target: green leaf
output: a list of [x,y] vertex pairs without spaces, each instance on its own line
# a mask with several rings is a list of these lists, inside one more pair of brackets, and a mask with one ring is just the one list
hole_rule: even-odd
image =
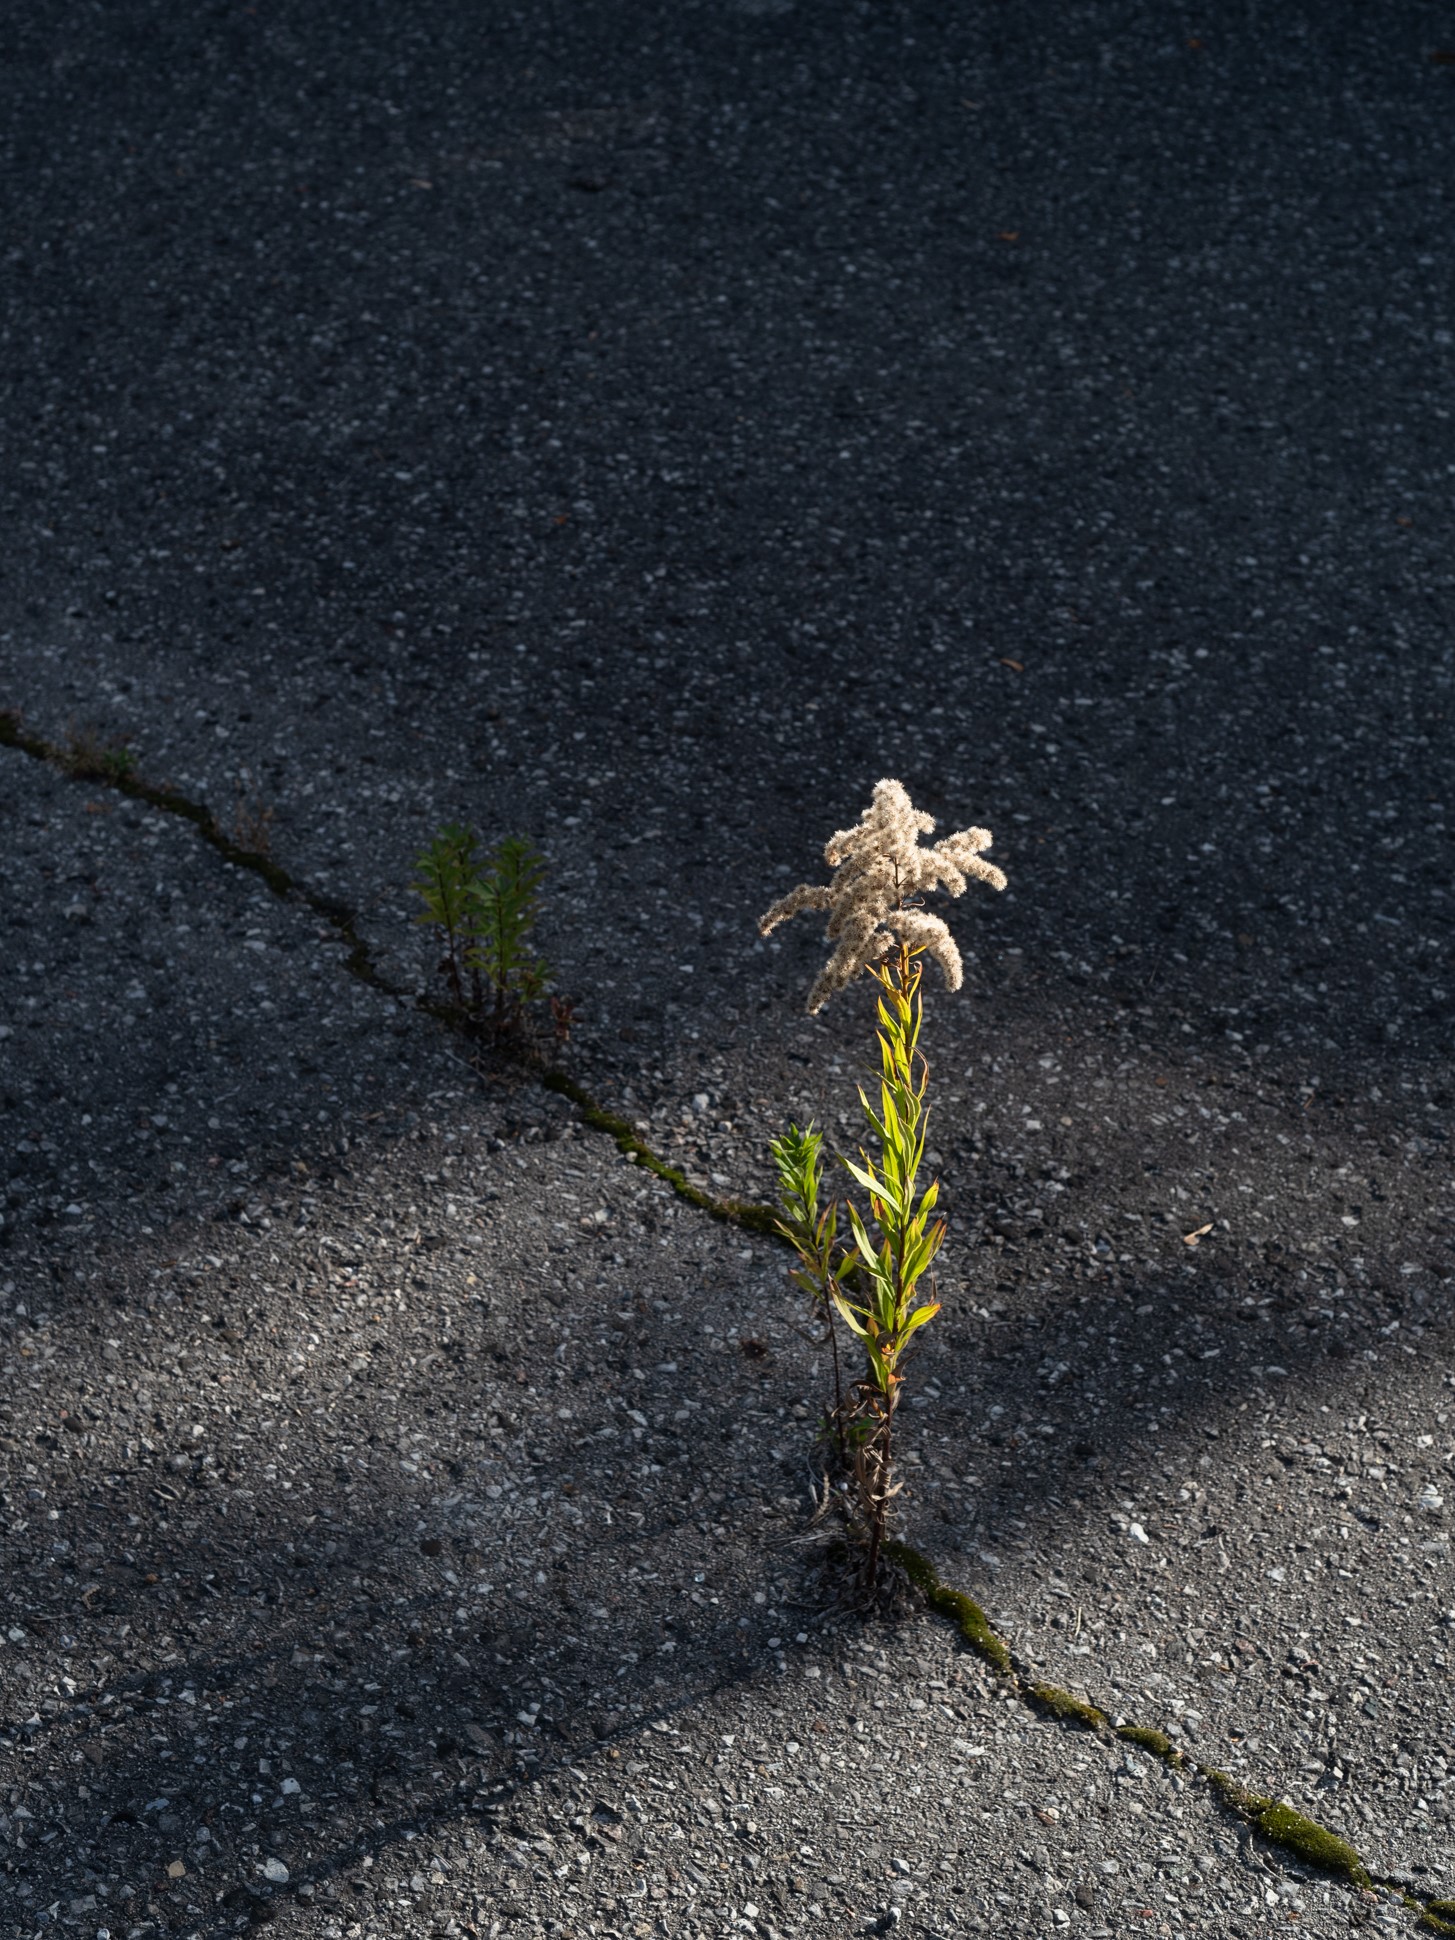
[[845,1157],[841,1157],[841,1162],[854,1179],[867,1190],[872,1193],[879,1193],[881,1189],[881,1182],[872,1165],[867,1170]]
[[517,1007],[543,994],[547,974],[545,966],[528,944],[538,914],[540,886],[547,871],[544,859],[524,837],[507,837],[494,848],[483,870],[474,870],[466,884],[464,923],[470,937],[466,962],[488,982],[498,1011]]
[[834,1304],[844,1320],[854,1334],[860,1338],[867,1338],[866,1329],[859,1317],[859,1311],[854,1308],[836,1288],[830,1293]]
[[854,1240],[861,1264],[876,1280],[884,1278],[886,1270],[885,1263],[888,1256],[887,1244],[876,1248],[856,1208],[851,1205],[849,1210]]
[[424,914],[415,919],[453,932],[463,925],[468,886],[475,864],[475,836],[469,828],[458,824],[446,824],[416,859],[418,877],[413,886],[425,905]]

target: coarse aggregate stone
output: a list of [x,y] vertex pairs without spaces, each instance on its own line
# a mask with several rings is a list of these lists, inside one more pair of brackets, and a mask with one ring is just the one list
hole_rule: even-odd
[[14,1482],[7,1612],[9,1919],[148,1932],[228,1932],[267,1916],[282,1933],[853,1931],[903,1914],[907,1931],[1110,1931],[1150,1918],[1170,1931],[1257,1932],[1295,1912],[1330,1934],[1385,1905],[1259,1855],[1199,1788],[1129,1747],[1035,1719],[938,1621],[903,1610],[865,1619],[831,1597],[807,1517],[804,1415],[821,1371],[778,1327],[780,1263],[773,1249],[704,1223],[597,1140],[481,1141],[471,1095],[394,1143],[364,1136],[258,1225],[179,1222],[149,1241],[79,1251],[44,1303],[17,1301],[3,1320],[19,1377],[9,1392],[3,1441]]
[[[1409,1931],[1392,1884],[1453,1895],[1450,1499],[1450,276],[1444,234],[1451,72],[1428,11],[1297,4],[1190,22],[1136,0],[987,10],[756,0],[727,5],[350,9],[73,0],[0,28],[6,198],[0,702],[56,744],[115,742],[314,892],[347,902],[386,987],[358,980],[336,924],[223,858],[180,818],[0,747],[6,878],[0,994],[0,1481],[5,1508],[3,1931],[391,1934],[914,1933]],[[795,1114],[852,1146],[869,1045],[863,992],[802,1016],[820,945],[807,922],[756,941],[754,923],[886,772],[949,825],[988,824],[1011,889],[954,907],[968,988],[928,1002],[932,1138],[951,1231],[904,1433],[903,1532],[989,1611],[1024,1663],[1346,1834],[1383,1883],[1370,1896],[1310,1875],[1152,1757],[1031,1715],[907,1595],[867,1614],[838,1599],[810,1491],[822,1385],[771,1247],[691,1213],[520,1071],[485,1069],[411,1002],[433,973],[408,886],[417,849],[448,818],[538,839],[551,863],[541,941],[578,1015],[566,1067],[702,1187],[765,1196],[767,1138]]]

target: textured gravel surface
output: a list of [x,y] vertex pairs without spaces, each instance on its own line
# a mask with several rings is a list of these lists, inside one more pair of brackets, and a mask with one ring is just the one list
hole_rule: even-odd
[[[297,1933],[525,1930],[842,1932],[904,1914],[910,1931],[1116,1931],[1150,1917],[1185,1930],[1245,1934],[1297,1912],[1326,1934],[1389,1909],[1261,1854],[1198,1788],[1131,1748],[1034,1718],[937,1621],[909,1611],[856,1617],[828,1594],[808,1507],[804,1417],[820,1378],[800,1352],[762,1348],[782,1331],[778,1256],[701,1220],[595,1140],[482,1138],[477,1100],[455,1096],[403,1137],[354,1136],[306,1176],[271,1180],[253,1215],[173,1226],[118,1251],[78,1244],[53,1287],[4,1316],[13,1379],[4,1424],[12,1519],[6,1655],[11,1931],[52,1909],[70,1928],[221,1933],[266,1917]],[[926,1430],[909,1470],[919,1499],[964,1443]],[[1117,1608],[1148,1639],[1145,1605],[1131,1585],[1091,1605],[1098,1642]]]
[[12,699],[57,736],[71,720],[134,737],[140,763],[230,813],[237,795],[273,809],[279,853],[352,898],[391,948],[406,942],[402,885],[418,844],[446,814],[540,836],[557,862],[560,967],[604,1029],[669,1018],[679,1033],[745,1008],[744,922],[888,771],[932,809],[994,827],[1013,890],[981,928],[1071,981],[1119,959],[1168,1034],[1194,991],[1209,1023],[1256,1043],[1377,1052],[1449,1040],[1450,268],[1443,237],[1451,77],[1420,10],[1299,5],[1201,31],[1143,4],[917,11],[870,6],[355,9],[346,29],[304,7],[169,9],[129,0],[10,27],[4,147],[12,192],[3,305],[9,392],[2,672]]
[[[985,10],[753,0],[714,6],[317,8],[67,3],[0,29],[5,228],[0,705],[56,744],[115,745],[354,916],[388,988],[359,980],[336,925],[227,860],[183,819],[0,747],[7,894],[0,916],[0,1322],[4,1322],[3,1931],[221,1935],[267,1918],[299,1935],[889,1931],[1257,1934],[1411,1924],[1390,1885],[1455,1895],[1451,1357],[1451,450],[1448,129],[1455,64],[1428,10],[1249,5],[1211,23],[1132,1]],[[836,1602],[808,1492],[821,1374],[789,1325],[778,1255],[674,1201],[528,1078],[477,1074],[414,999],[431,968],[407,890],[414,853],[445,818],[538,839],[552,864],[541,940],[579,1015],[569,1069],[703,1186],[763,1195],[765,1139],[794,1113],[851,1142],[867,1044],[863,994],[802,1016],[820,945],[807,921],[756,942],[753,923],[888,772],[949,825],[987,823],[1012,887],[957,909],[968,989],[929,1006],[934,1151],[952,1227],[905,1438],[904,1528],[1041,1671],[1346,1834],[1384,1883],[1372,1897],[1313,1878],[1156,1760],[1028,1713],[911,1597],[868,1617]]]

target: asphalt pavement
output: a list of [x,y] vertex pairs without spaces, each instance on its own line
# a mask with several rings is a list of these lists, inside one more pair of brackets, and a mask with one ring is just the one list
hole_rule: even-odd
[[[2,23],[0,792],[7,834],[0,1013],[0,1467],[6,1507],[1,1902],[5,1932],[387,1934],[1402,1932],[1454,1888],[1451,1274],[1452,306],[1449,229],[1455,34],[1426,6],[870,5],[754,0],[664,8],[67,4]],[[951,1229],[907,1416],[901,1529],[1012,1645],[1023,1688],[1010,1689],[906,1586],[870,1613],[848,1606],[814,1511],[817,1366],[772,1243],[693,1208],[524,1068],[487,1067],[426,1008],[435,966],[409,887],[416,853],[445,821],[533,839],[549,862],[539,939],[574,1020],[562,1068],[705,1194],[764,1198],[767,1138],[809,1113],[849,1147],[872,1048],[863,990],[803,1014],[822,946],[805,916],[760,941],[755,923],[891,774],[948,829],[985,825],[1010,888],[950,905],[966,988],[926,992],[933,1149]],[[1216,1768],[1349,1842],[1367,1888],[1263,1837],[1198,1773]],[[1023,1701],[1039,1675],[1105,1713],[1089,1731]],[[1182,1765],[1116,1738],[1118,1723],[1165,1732]]]

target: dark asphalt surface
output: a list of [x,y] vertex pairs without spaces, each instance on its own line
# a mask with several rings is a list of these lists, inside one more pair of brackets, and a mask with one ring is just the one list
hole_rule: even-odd
[[[866,1020],[853,996],[802,1017],[820,946],[805,918],[759,945],[753,921],[892,773],[948,827],[988,825],[1011,889],[954,907],[968,985],[928,1020],[951,1231],[931,1428],[965,1455],[906,1519],[1057,1675],[1219,1735],[1234,1767],[1344,1828],[1385,1872],[1455,1892],[1445,1773],[1455,1709],[1448,1664],[1452,1021],[1452,136],[1455,30],[1433,6],[1229,5],[1206,19],[1147,5],[942,7],[747,0],[707,7],[157,6],[122,0],[0,22],[1,703],[53,741],[90,731],[241,828],[266,810],[274,858],[353,909],[382,967],[407,989],[429,973],[407,890],[414,854],[444,819],[535,837],[552,863],[542,942],[579,1014],[573,1069],[718,1190],[764,1191],[763,1141],[789,1111],[815,1110],[846,1139]],[[83,1330],[85,1277],[232,1218],[349,1141],[411,1136],[465,1074],[428,1020],[349,980],[326,926],[229,869],[188,830],[0,749],[8,840],[0,1051],[1,1287]],[[561,1131],[557,1107],[497,1086],[467,1108],[484,1140]],[[25,1403],[8,1430],[19,1498],[35,1432]],[[1114,1647],[1122,1630],[1155,1668],[1134,1678]],[[1080,1617],[1057,1627],[1051,1557]]]

